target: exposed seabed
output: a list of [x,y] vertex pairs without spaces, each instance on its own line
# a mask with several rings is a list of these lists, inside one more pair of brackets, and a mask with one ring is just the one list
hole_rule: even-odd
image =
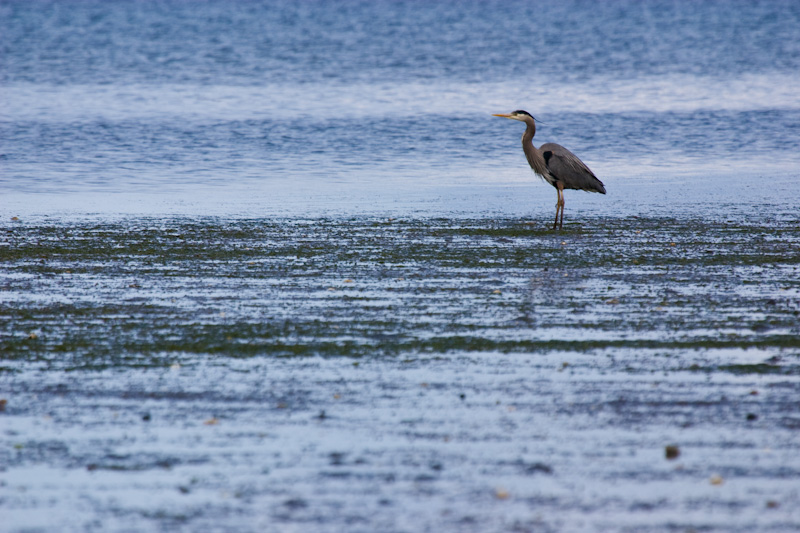
[[762,217],[600,216],[569,211],[569,197],[564,231],[549,231],[550,217],[397,217],[364,216],[229,218],[213,216],[21,218],[3,221],[0,397],[6,401],[0,414],[0,497],[5,531],[221,530],[268,531],[789,531],[800,527],[800,417],[796,409],[800,386],[800,229],[792,209]]

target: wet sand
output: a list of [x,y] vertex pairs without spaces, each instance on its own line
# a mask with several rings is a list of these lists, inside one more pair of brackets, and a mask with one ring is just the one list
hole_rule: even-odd
[[213,217],[135,218],[78,221],[18,220],[4,223],[1,247],[0,367],[0,503],[5,531],[235,530],[240,531],[787,531],[800,529],[800,227],[790,210],[773,217],[568,216],[563,232],[549,231],[549,218],[335,217],[226,219]]

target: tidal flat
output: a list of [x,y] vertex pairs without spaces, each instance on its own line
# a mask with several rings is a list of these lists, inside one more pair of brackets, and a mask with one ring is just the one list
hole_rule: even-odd
[[778,217],[574,217],[559,233],[542,218],[333,217],[227,219],[213,216],[68,220],[6,220],[0,229],[0,499],[4,531],[387,531],[794,531],[800,525],[800,228],[791,213]]

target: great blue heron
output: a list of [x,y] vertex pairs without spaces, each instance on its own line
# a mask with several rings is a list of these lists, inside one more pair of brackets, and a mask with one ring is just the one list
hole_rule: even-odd
[[526,123],[527,127],[522,136],[522,142],[523,150],[530,165],[534,172],[556,188],[558,196],[556,207],[556,215],[553,229],[561,229],[563,225],[564,197],[563,193],[564,189],[577,189],[592,192],[606,193],[603,183],[593,173],[580,159],[567,149],[559,144],[551,143],[544,144],[538,149],[531,143],[536,131],[535,118],[524,110],[518,110],[508,114],[494,114],[494,116],[516,120]]

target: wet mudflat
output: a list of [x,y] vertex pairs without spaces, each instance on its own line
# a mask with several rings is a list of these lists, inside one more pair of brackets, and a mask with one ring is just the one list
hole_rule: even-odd
[[544,219],[347,217],[232,220],[208,217],[4,223],[0,240],[0,418],[0,503],[5,531],[225,530],[256,531],[793,531],[800,525],[800,231],[794,213],[765,218],[581,217],[553,233]]

